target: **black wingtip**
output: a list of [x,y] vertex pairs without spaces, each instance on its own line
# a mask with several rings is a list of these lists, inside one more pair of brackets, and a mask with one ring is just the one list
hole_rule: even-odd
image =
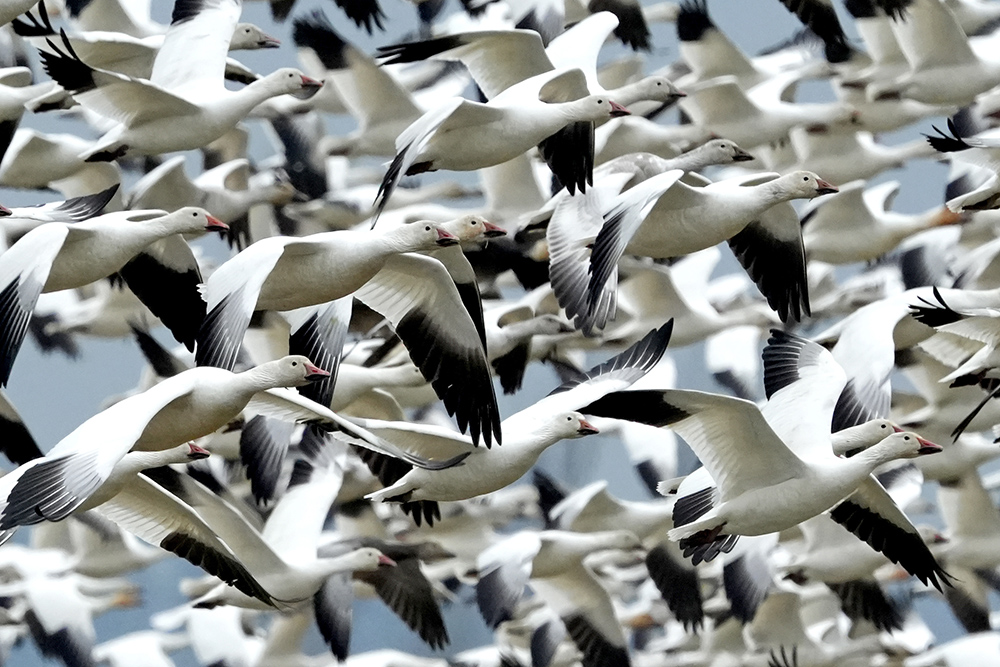
[[703,0],[686,0],[680,4],[680,12],[676,20],[677,33],[679,41],[699,41],[707,31],[716,28],[708,14],[707,3]]
[[336,31],[324,12],[318,9],[306,15],[295,18],[293,22],[293,40],[298,47],[304,47],[313,50],[327,70],[337,70],[346,69],[350,66],[346,56],[346,49],[350,46]]

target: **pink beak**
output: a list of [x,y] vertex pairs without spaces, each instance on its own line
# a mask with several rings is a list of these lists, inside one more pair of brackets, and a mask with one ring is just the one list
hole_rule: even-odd
[[205,216],[207,220],[206,229],[208,231],[229,231],[229,226],[225,223],[218,219],[210,215]]
[[597,434],[601,431],[594,426],[585,420],[580,420],[579,426],[577,431],[579,435],[588,435]]
[[382,565],[395,567],[397,564],[394,560],[383,554],[379,554],[378,561],[379,565]]
[[617,103],[609,100],[612,109],[610,113],[610,117],[619,117],[623,116],[632,115],[628,109]]
[[822,179],[817,179],[817,189],[818,195],[830,194],[839,192],[839,189],[828,182]]
[[918,442],[922,445],[918,452],[920,455],[936,453],[943,451],[942,447],[936,444],[917,436]]
[[330,373],[312,364],[307,362],[306,365],[307,374],[305,378],[308,381],[318,381],[330,376]]
[[437,230],[437,240],[436,242],[438,246],[446,247],[455,245],[459,243],[458,237],[439,227]]
[[899,433],[903,432],[903,428],[902,430],[899,426],[893,425],[893,427],[892,427],[895,433]]
[[507,231],[503,228],[483,220],[484,234],[487,238],[493,238],[507,235]]
[[263,48],[277,48],[281,46],[281,41],[277,38],[273,37],[269,35],[264,35],[259,45]]
[[1,205],[0,206],[0,217],[6,216],[10,216],[12,214],[11,210]]
[[195,460],[207,458],[210,456],[210,452],[207,450],[198,446],[193,443],[188,443],[189,448],[189,452],[188,457]]

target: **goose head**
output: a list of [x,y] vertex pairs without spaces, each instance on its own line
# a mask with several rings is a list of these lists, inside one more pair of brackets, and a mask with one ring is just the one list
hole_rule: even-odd
[[322,380],[330,376],[330,373],[316,366],[306,357],[302,355],[290,355],[279,359],[263,364],[250,371],[267,379],[268,383],[275,387],[295,387]]
[[834,434],[832,440],[834,453],[840,456],[850,456],[879,442],[890,435],[903,432],[902,428],[890,420],[886,419],[874,419],[859,425],[844,429]]
[[305,75],[299,70],[295,68],[281,68],[270,74],[258,82],[273,88],[274,95],[289,94],[298,99],[309,99],[319,91],[323,83]]
[[887,460],[910,458],[941,452],[942,448],[938,445],[924,439],[915,433],[907,431],[895,433],[885,438],[873,447],[884,451],[887,457],[892,456]]
[[736,142],[726,139],[713,139],[702,146],[701,150],[706,152],[707,156],[713,160],[712,164],[725,164],[733,162],[751,161],[755,159],[753,155],[739,147]]
[[259,27],[251,23],[244,23],[242,22],[237,24],[232,36],[230,43],[230,50],[248,50],[278,48],[281,43],[278,39],[267,34]]
[[192,441],[181,446],[181,451],[184,455],[184,461],[179,462],[188,462],[207,458],[211,455],[209,451],[197,445]]
[[160,222],[170,229],[175,233],[192,234],[215,231],[223,232],[229,229],[228,225],[211,215],[205,210],[199,207],[185,207],[161,217]]
[[436,248],[452,246],[460,243],[461,239],[447,229],[441,224],[428,221],[422,221],[400,226],[387,232],[405,251],[411,251],[432,250]]
[[592,95],[576,101],[574,105],[581,108],[580,116],[574,120],[603,121],[610,117],[612,118],[630,115],[630,112],[623,106],[609,99],[607,95]]
[[824,180],[814,173],[807,171],[795,171],[779,179],[793,198],[811,199],[822,195],[840,192],[838,188]]
[[353,571],[373,571],[384,566],[392,567],[397,565],[394,561],[384,554],[378,549],[371,547],[361,548],[349,553],[342,557],[349,569]]
[[566,412],[553,416],[554,428],[562,438],[578,438],[599,433],[600,431],[586,420],[583,415],[577,412]]
[[442,224],[442,228],[457,237],[462,243],[480,241],[491,238],[506,236],[506,230],[485,220],[482,216],[474,215],[467,215]]
[[675,101],[686,96],[686,94],[676,87],[668,78],[661,76],[650,76],[640,80],[639,91],[645,100],[667,103]]
[[163,465],[189,463],[198,460],[204,459],[210,457],[210,452],[191,441],[162,452],[160,460],[155,465]]
[[731,162],[747,162],[754,159],[753,155],[740,148],[735,142],[728,139],[714,139],[704,144],[699,148],[693,149],[705,154],[706,160],[709,164],[728,164]]

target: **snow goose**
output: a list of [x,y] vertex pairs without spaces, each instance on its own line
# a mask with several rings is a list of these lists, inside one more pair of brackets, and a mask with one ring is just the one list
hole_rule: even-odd
[[526,368],[532,359],[531,348],[532,339],[536,336],[557,334],[567,332],[568,328],[560,318],[549,313],[535,315],[532,309],[525,305],[511,305],[506,304],[495,308],[488,312],[486,335],[488,355],[494,371],[500,380],[504,393],[513,394],[521,388]]
[[117,273],[175,333],[178,338],[190,345],[204,311],[195,289],[200,277],[197,264],[190,250],[179,234],[223,230],[228,227],[201,209],[188,206],[168,215],[160,211],[131,211],[112,213],[76,223],[51,222],[31,230],[2,255],[0,262],[0,288],[5,296],[1,302],[4,353],[0,370],[0,384],[6,385],[36,300],[41,293],[79,287]]
[[5,232],[8,245],[13,244],[34,227],[49,222],[82,222],[100,214],[111,201],[119,189],[119,184],[114,184],[102,191],[70,198],[63,201],[50,202],[33,206],[11,208],[6,218],[0,220],[0,228]]
[[[597,80],[597,62],[599,50],[619,21],[609,12],[599,12],[584,19],[557,37],[545,48],[539,34],[531,30],[493,31],[478,31],[447,36],[425,41],[384,47],[380,52],[389,59],[386,63],[408,62],[429,57],[459,60],[465,64],[487,98],[492,100],[522,81],[550,72],[579,68],[586,78],[586,89],[578,90],[579,95],[605,95],[624,107],[638,101],[647,100],[668,103],[684,96],[667,78],[658,76],[648,77],[612,90],[605,89]],[[583,153],[583,165],[591,165],[593,156],[593,127],[587,121],[554,132],[539,145],[539,149],[555,175],[571,192],[578,188],[585,189],[592,177],[589,166],[581,173],[577,172],[580,161],[572,156]],[[585,121],[602,120],[594,117]]]
[[[21,128],[15,134],[8,149],[0,163],[0,182],[10,187],[35,188],[55,187],[68,196],[73,196],[102,189],[121,181],[120,171],[117,164],[87,164],[78,156],[91,145],[88,141],[74,134],[44,134],[32,129]],[[81,192],[65,193],[65,184],[71,185],[77,181],[94,182],[95,187],[86,187]]]
[[[627,110],[604,95],[589,95],[584,74],[578,69],[552,71],[533,76],[510,86],[484,104],[453,98],[428,111],[399,135],[396,140],[397,154],[388,168],[377,196],[376,217],[381,212],[402,176],[441,169],[465,171],[497,165],[518,156],[570,124],[579,121],[595,121],[628,114]],[[581,177],[564,179],[580,185]],[[582,176],[584,187],[589,173]]]
[[679,104],[695,123],[704,127],[716,135],[728,138],[749,149],[786,140],[791,129],[798,126],[825,125],[848,121],[851,115],[848,107],[839,102],[827,103],[796,103],[784,101],[797,82],[795,75],[784,73],[748,91],[741,90],[735,77],[725,76],[684,88],[688,94]]
[[203,287],[209,313],[200,333],[196,358],[199,364],[232,368],[253,310],[290,310],[331,301],[353,293],[365,303],[387,317],[419,366],[464,431],[469,427],[476,442],[482,433],[487,444],[500,435],[498,411],[482,342],[450,276],[438,260],[403,253],[456,244],[459,239],[435,224],[423,223],[383,230],[327,232],[301,238],[273,237],[256,242],[217,269]]
[[[209,457],[209,452],[190,442],[168,449],[150,452],[133,451],[128,452],[117,461],[101,484],[97,487],[79,504],[73,509],[71,513],[82,513],[98,507],[123,491],[128,485],[136,483],[136,477],[142,470],[178,463],[185,463]],[[13,490],[21,476],[29,470],[32,466],[22,466],[8,475],[9,479],[0,486],[0,494],[6,495],[9,502]],[[9,526],[0,531],[0,545],[14,535],[14,527]],[[45,461],[39,458],[36,462],[44,467]],[[40,520],[46,518],[39,515]]]
[[[157,52],[162,45],[165,37],[162,33],[139,38],[127,33],[110,30],[87,31],[72,31],[69,37],[71,45],[84,61],[93,66],[144,79],[149,79]],[[234,28],[228,50],[248,50],[280,47],[280,41],[266,34],[258,26],[248,23],[238,23]],[[45,46],[40,38],[56,35],[56,31],[51,22],[43,0],[38,6],[38,17],[31,13],[26,14],[27,21],[17,21],[14,25],[15,32],[25,38],[38,48]],[[248,82],[257,78],[243,65],[233,60],[227,60],[226,78],[237,81]]]
[[804,214],[802,219],[803,239],[808,259],[835,264],[871,261],[889,252],[907,237],[931,227],[960,223],[964,219],[946,208],[932,210],[917,215],[898,213],[889,210],[901,186],[897,181],[887,182],[866,190],[864,181],[857,181],[841,186],[839,193],[823,200]]
[[855,127],[817,126],[812,128],[797,127],[790,130],[790,138],[798,161],[796,168],[821,173],[832,182],[845,183],[852,180],[873,178],[885,170],[904,167],[907,161],[914,158],[930,158],[934,153],[923,141],[915,140],[900,145],[888,146],[877,143],[871,133],[859,131]]
[[444,429],[425,425],[357,420],[365,429],[405,448],[414,447],[421,451],[471,452],[463,462],[461,474],[426,475],[416,468],[408,471],[397,465],[392,469],[380,464],[380,458],[363,455],[386,487],[369,495],[372,499],[404,502],[403,509],[412,514],[415,521],[423,518],[431,522],[435,516],[440,516],[436,501],[467,499],[500,489],[523,476],[547,448],[565,438],[578,438],[597,433],[597,429],[574,410],[582,403],[619,387],[629,386],[653,368],[662,356],[669,341],[672,323],[668,323],[621,354],[594,368],[581,380],[565,384],[543,399],[504,420],[502,426],[508,441],[497,451],[470,448],[468,440]]
[[[621,188],[628,189],[658,174],[672,170],[694,171],[699,172],[708,167],[715,165],[722,165],[753,160],[753,156],[739,147],[735,142],[723,139],[715,139],[706,142],[690,150],[670,158],[665,158],[653,153],[641,151],[627,153],[603,162],[595,171],[595,175],[599,180],[607,176],[618,174],[627,174],[631,177]],[[547,220],[557,206],[566,199],[574,195],[566,189],[560,189],[530,218],[530,222],[521,232],[532,230]]]
[[[335,557],[319,557],[317,550],[319,536],[330,507],[338,492],[343,471],[333,458],[331,466],[321,474],[324,484],[317,483],[312,472],[305,474],[305,483],[293,485],[277,503],[262,532],[258,533],[234,508],[193,479],[176,476],[178,497],[192,507],[233,550],[275,602],[286,609],[301,606],[318,592],[325,581],[333,574],[358,570],[374,570],[381,566],[393,566],[394,562],[375,548],[363,547]],[[235,588],[223,585],[215,588],[195,601],[195,606],[209,608],[222,604],[269,610],[271,606],[259,597],[251,597]]]
[[135,185],[129,193],[126,204],[129,209],[161,209],[170,212],[185,206],[199,206],[212,212],[215,217],[230,226],[242,221],[241,228],[247,227],[247,223],[243,221],[251,207],[263,203],[282,205],[290,202],[294,194],[292,186],[285,180],[268,175],[266,179],[255,179],[250,173],[249,161],[243,158],[226,162],[204,172],[192,181],[184,172],[184,156],[175,156],[144,175]]
[[[150,80],[139,79],[86,65],[76,55],[66,36],[62,32],[64,51],[49,40],[51,51],[42,51],[44,69],[83,105],[119,123],[80,156],[89,161],[109,161],[128,154],[154,154],[202,147],[229,131],[257,105],[273,96],[284,94],[312,95],[321,85],[293,68],[280,69],[238,91],[226,91],[222,84],[226,43],[223,39],[216,45],[197,37],[204,24],[213,35],[230,19],[233,26],[239,14],[239,2],[220,0],[214,7],[210,4],[184,3],[175,8],[175,20],[155,60]],[[192,51],[192,39],[201,47],[197,52]]]
[[368,537],[329,543],[321,546],[319,552],[320,558],[329,558],[364,547],[376,548],[394,563],[395,567],[379,568],[373,571],[358,571],[351,577],[343,574],[330,577],[314,598],[314,607],[317,613],[317,623],[335,656],[342,660],[346,659],[349,647],[343,640],[350,638],[352,619],[348,604],[354,596],[352,584],[372,591],[431,648],[443,649],[450,641],[432,583],[421,569],[422,557],[446,558],[452,556],[433,542],[414,544],[394,542]]
[[0,529],[47,520],[59,520],[86,501],[109,476],[117,463],[131,449],[155,452],[210,433],[228,424],[248,405],[271,416],[297,420],[318,420],[329,425],[336,424],[365,446],[375,446],[391,456],[396,452],[412,464],[421,465],[423,460],[398,451],[347,422],[327,409],[293,392],[281,393],[274,388],[301,385],[329,375],[303,357],[292,355],[238,374],[208,367],[190,369],[163,381],[142,393],[126,398],[88,420],[50,450],[44,458],[29,462],[8,478],[3,487],[11,489],[0,517]]
[[705,248],[726,240],[783,322],[809,313],[804,254],[798,217],[787,202],[799,198],[812,198],[838,190],[811,172],[795,172],[782,176],[767,174],[729,179],[693,188],[680,180],[681,172],[671,171],[649,179],[618,196],[612,205],[601,212],[605,221],[594,242],[587,298],[589,312],[594,313],[610,300],[607,295],[613,290],[618,261],[624,253],[660,258],[675,257]]
[[[849,459],[837,458],[828,444],[831,415],[845,377],[828,353],[815,343],[774,330],[775,341],[764,358],[770,369],[765,385],[771,398],[765,416],[755,404],[741,399],[687,390],[625,391],[609,394],[583,409],[588,414],[670,426],[685,439],[705,465],[704,472],[715,480],[717,491],[708,485],[693,493],[685,492],[685,483],[697,487],[693,475],[680,486],[670,538],[679,541],[686,554],[705,560],[732,548],[737,534],[759,535],[782,530],[832,508],[831,516],[895,561],[904,560],[906,569],[939,587],[946,576],[922,542],[913,527],[870,473],[888,461],[939,452],[941,448],[910,432],[894,433]],[[752,447],[754,457],[740,455],[742,447]]]
[[476,597],[481,613],[489,626],[494,627],[512,618],[517,604],[523,596],[525,586],[530,585],[558,614],[577,647],[584,653],[584,661],[588,664],[607,664],[630,665],[627,645],[608,593],[586,564],[585,557],[602,550],[628,551],[641,549],[641,542],[627,529],[584,534],[554,530],[539,532],[520,532],[484,550],[477,561],[480,579],[476,587]]
[[991,54],[985,58],[973,48],[951,10],[940,0],[913,0],[906,3],[906,20],[893,20],[891,27],[909,65],[909,71],[890,81],[871,83],[866,91],[870,99],[898,95],[929,104],[970,104],[975,97],[1000,83],[1000,65]]

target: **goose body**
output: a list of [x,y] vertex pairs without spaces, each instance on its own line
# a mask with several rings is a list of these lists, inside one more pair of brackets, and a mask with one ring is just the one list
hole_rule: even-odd
[[[226,91],[223,79],[228,48],[241,11],[241,3],[234,0],[218,0],[195,7],[183,7],[176,14],[153,63],[149,79],[141,79],[86,65],[76,54],[64,32],[62,49],[50,42],[51,50],[42,53],[43,68],[82,104],[118,123],[81,156],[90,161],[109,161],[128,153],[145,155],[199,148],[217,139],[230,130],[255,107],[271,97],[289,93],[309,97],[322,85],[292,68],[281,69],[236,91]],[[218,40],[219,30],[224,37]]]
[[[414,359],[426,377],[430,377],[449,410],[456,413],[462,430],[471,427],[475,441],[482,432],[490,443],[493,433],[499,434],[499,419],[482,341],[450,275],[438,260],[407,253],[458,244],[459,239],[436,224],[422,223],[383,230],[327,232],[302,238],[273,237],[256,242],[217,269],[203,290],[209,313],[201,330],[196,358],[199,364],[232,368],[253,310],[291,310],[335,300],[356,292],[359,299],[388,317],[409,350],[422,350]],[[463,381],[474,381],[475,392],[458,387],[452,379],[463,373]]]
[[[0,290],[17,295],[17,299],[8,299],[3,307],[5,327],[0,335],[6,343],[0,380],[7,382],[18,350],[25,334],[29,316],[40,293],[80,287],[122,271],[133,290],[144,295],[148,305],[170,324],[181,339],[187,340],[191,319],[200,320],[200,304],[183,301],[200,277],[193,255],[179,235],[228,228],[200,208],[186,207],[168,215],[160,211],[130,211],[108,214],[77,223],[52,222],[37,227],[26,234],[5,253],[0,261]],[[168,296],[163,294],[164,284],[173,285],[173,291]]]

